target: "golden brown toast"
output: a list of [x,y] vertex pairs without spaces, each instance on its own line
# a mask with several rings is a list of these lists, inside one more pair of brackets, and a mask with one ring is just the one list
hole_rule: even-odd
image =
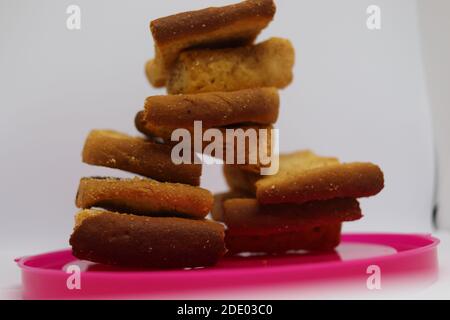
[[[202,137],[208,129],[214,129],[218,130],[223,138],[223,149],[221,155],[214,152],[211,156],[217,159],[226,160],[228,155],[238,167],[253,172],[259,173],[262,167],[266,167],[271,164],[267,162],[267,157],[271,157],[273,150],[273,136],[272,134],[273,126],[247,123],[214,128],[204,129],[200,133]],[[177,145],[180,140],[171,141],[172,132],[176,129],[171,127],[155,126],[144,120],[144,111],[136,113],[135,122],[136,129],[152,140],[161,140],[165,144],[173,146]],[[200,149],[196,147],[192,128],[183,128],[190,132],[191,141],[190,146],[192,152],[204,153],[211,149],[209,146],[215,139],[203,140]],[[227,129],[232,129],[233,134],[227,135]],[[265,153],[264,158],[261,157],[260,150]],[[249,148],[252,144],[253,148]]]
[[272,38],[259,44],[233,48],[217,49],[198,49],[185,51],[181,53],[170,74],[167,84],[167,90],[170,94],[210,92],[219,91],[231,91],[259,87],[270,87],[283,88],[290,84],[293,78],[292,70],[294,65],[295,55],[294,49],[289,40],[278,38]]
[[336,198],[356,198],[372,196],[380,192],[384,186],[384,180],[383,173],[377,165],[370,163],[340,163],[338,159],[329,157],[321,157],[309,151],[301,151],[288,154],[280,155],[279,171],[276,175],[263,176],[243,170],[234,166],[225,166],[224,173],[230,188],[255,194],[259,202],[263,204],[288,203],[301,203],[319,200],[326,200]]
[[192,131],[194,126],[194,121],[202,121],[202,125],[203,129],[214,128],[244,123],[271,124],[277,122],[279,107],[279,98],[278,91],[274,88],[254,88],[229,92],[213,92],[196,94],[152,96],[147,98],[145,104],[145,109],[140,120],[141,126],[145,127],[155,135],[163,138],[167,138],[167,132],[179,128],[185,128]]
[[196,218],[203,218],[211,211],[213,204],[213,197],[209,190],[189,185],[177,183],[160,182],[150,179],[145,179],[136,177],[131,179],[93,177],[89,178],[81,178],[76,199],[76,207],[85,209],[95,207],[100,207],[108,210],[148,216],[182,216]]
[[104,264],[132,267],[155,268],[185,268],[209,266],[215,264],[226,251],[224,243],[224,227],[219,223],[206,220],[199,220],[168,217],[148,217],[97,210],[83,210],[77,214],[75,227],[70,239],[73,255],[78,258]]
[[92,130],[86,139],[82,155],[83,162],[93,165],[115,168],[134,173],[160,181],[182,183],[199,186],[201,173],[202,168],[200,164],[183,164],[177,165],[173,163],[171,156],[172,147],[168,145],[157,143],[146,139],[134,137],[111,130]]
[[146,73],[152,85],[158,87],[164,86],[171,68],[178,57],[180,52],[186,49],[196,47],[226,47],[249,44],[253,42],[257,36],[272,20],[276,10],[273,0],[250,0],[222,7],[212,7],[200,10],[181,13],[154,20],[150,24],[150,28],[155,44],[155,59],[148,62],[146,68]]
[[221,194],[215,197],[215,202],[212,215],[215,220],[223,222],[227,225],[228,229],[235,234],[240,233],[248,235],[251,234],[264,234],[286,232],[295,232],[302,229],[306,225],[311,226],[331,224],[359,220],[362,216],[358,201],[355,199],[346,198],[321,201],[315,201],[302,204],[287,204],[265,205],[259,204],[257,200],[235,192],[229,194]]

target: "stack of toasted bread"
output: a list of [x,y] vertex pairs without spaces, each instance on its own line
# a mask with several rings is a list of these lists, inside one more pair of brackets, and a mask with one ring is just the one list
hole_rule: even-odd
[[201,171],[201,165],[195,164],[174,165],[171,159],[171,147],[143,138],[133,137],[113,131],[103,130],[93,130],[86,139],[82,156],[85,163],[119,169],[145,176],[125,179],[105,177],[81,178],[75,204],[82,209],[76,216],[75,228],[70,240],[74,255],[79,258],[105,264],[136,267],[171,268],[208,266],[214,264],[225,253],[224,240],[224,229],[221,224],[204,219],[213,206],[213,196],[209,191],[199,187]]
[[213,218],[218,221],[223,221],[228,227],[225,238],[227,249],[233,254],[245,252],[280,253],[293,250],[332,250],[340,243],[341,226],[342,222],[358,220],[362,217],[361,211],[357,198],[372,196],[381,191],[384,185],[383,174],[377,165],[369,163],[341,163],[335,158],[318,156],[310,151],[301,151],[288,154],[282,154],[279,158],[279,170],[277,174],[264,176],[236,166],[224,166],[224,173],[231,192],[215,195],[215,205],[212,212]]
[[[166,87],[168,94],[146,98],[144,109],[136,113],[135,126],[146,138],[133,137],[110,130],[93,130],[87,138],[83,152],[83,161],[89,164],[125,170],[143,177],[127,179],[96,177],[81,179],[75,204],[83,210],[77,214],[75,228],[70,240],[74,255],[79,258],[107,264],[138,267],[179,268],[210,266],[216,263],[227,251],[231,254],[246,252],[281,253],[292,250],[328,250],[338,246],[342,222],[360,219],[361,213],[357,198],[374,195],[383,188],[383,174],[377,166],[369,163],[342,164],[335,158],[320,157],[308,150],[279,156],[279,172],[274,175],[261,175],[261,161],[250,162],[252,148],[245,150],[243,163],[224,164],[224,173],[231,191],[214,197],[208,190],[200,188],[201,163],[194,161],[197,153],[203,153],[205,145],[195,146],[191,162],[175,163],[173,157],[174,131],[180,129],[194,134],[196,121],[201,121],[201,130],[216,129],[219,133],[231,129],[268,131],[270,137],[258,135],[256,143],[272,153],[271,127],[277,121],[280,101],[278,91],[291,83],[295,52],[288,39],[274,38],[255,44],[256,37],[272,20],[276,10],[273,0],[247,0],[238,4],[183,13],[154,20],[150,25],[155,44],[155,58],[146,64],[146,75],[154,87]],[[213,155],[225,159],[233,141],[224,140],[224,151]],[[211,211],[214,221],[204,219]],[[234,161],[241,155],[233,150]]]
[[[140,131],[147,135],[161,137],[169,141],[174,128],[182,127],[192,131],[194,120],[202,120],[204,128],[271,128],[278,116],[279,103],[278,90],[287,86],[293,78],[294,50],[288,39],[274,38],[256,44],[252,43],[258,34],[272,19],[275,12],[275,6],[272,0],[254,0],[219,9],[215,8],[177,15],[152,21],[151,28],[155,42],[156,57],[147,64],[147,77],[154,86],[166,86],[168,93],[177,95],[161,96],[148,98],[144,110],[137,115],[136,122]],[[377,166],[369,163],[342,164],[336,158],[320,157],[308,150],[280,156],[278,174],[265,176],[260,174],[262,164],[250,165],[247,160],[244,165],[224,164],[224,172],[231,191],[215,196],[215,204],[212,214],[214,220],[223,222],[227,227],[225,239],[230,254],[245,252],[281,253],[291,250],[327,250],[336,247],[340,240],[342,222],[356,220],[362,217],[357,198],[375,195],[383,188],[383,174]],[[270,154],[272,146],[270,136],[267,145]],[[168,38],[167,26],[174,34]],[[189,24],[191,31],[184,29]],[[197,48],[186,49],[192,45]],[[245,160],[250,158],[246,153]]]

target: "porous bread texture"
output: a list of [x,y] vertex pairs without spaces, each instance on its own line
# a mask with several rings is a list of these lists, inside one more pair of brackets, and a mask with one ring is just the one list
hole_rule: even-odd
[[83,162],[93,165],[102,166],[119,169],[140,175],[160,181],[182,183],[199,186],[201,173],[202,168],[200,164],[183,164],[177,165],[173,163],[171,156],[172,147],[168,145],[162,144],[146,139],[134,137],[111,130],[92,130],[86,139],[82,154]]
[[260,176],[255,173],[245,171],[235,166],[225,166],[224,171],[227,182],[231,189],[238,190],[254,194],[259,202],[263,204],[290,203],[303,203],[311,201],[339,198],[356,198],[373,196],[381,191],[384,186],[384,174],[376,164],[360,162],[348,163],[342,163],[336,158],[319,156],[310,151],[299,151],[293,153],[280,155],[279,170],[276,175]]
[[270,87],[283,88],[290,84],[293,78],[292,70],[295,62],[295,52],[290,40],[279,38],[272,38],[259,44],[233,48],[215,49],[201,49],[184,51],[180,55],[171,72],[167,85],[167,90],[169,94],[194,93],[220,91],[231,91],[259,87]]
[[212,7],[199,10],[181,13],[157,19],[150,23],[150,28],[155,44],[155,58],[146,64],[146,74],[151,84],[157,88],[165,85],[171,68],[181,52],[186,49],[196,47],[228,47],[248,44],[252,43],[257,36],[272,20],[276,10],[273,0],[250,0],[222,7]]

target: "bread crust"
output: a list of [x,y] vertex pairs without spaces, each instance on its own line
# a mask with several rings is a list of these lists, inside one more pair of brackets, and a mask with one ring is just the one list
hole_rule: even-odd
[[[170,126],[157,125],[144,120],[145,112],[140,110],[135,117],[135,126],[137,130],[151,140],[159,141],[160,143],[172,146],[178,144],[180,141],[172,141],[172,134],[175,129],[185,129],[190,132],[192,139],[194,135],[194,129],[189,127],[181,128],[177,128]],[[257,136],[257,140],[260,136],[259,130],[267,130],[267,139],[263,140],[266,141],[264,145],[270,156],[272,148],[272,130],[275,128],[271,125],[252,123],[239,123],[241,124],[230,125],[212,128],[202,128],[201,136],[203,136],[206,130],[211,129],[218,129],[223,137],[225,147],[231,143],[231,140],[227,142],[226,135],[228,129],[237,130],[241,129],[245,132],[250,129],[256,130]],[[205,147],[209,145],[212,141],[206,141],[202,141],[202,150],[198,150],[198,152],[202,152]],[[191,142],[192,148],[194,148],[194,138]],[[236,137],[234,137],[235,141]],[[258,139],[257,143],[259,143]]]
[[147,65],[146,71],[150,81],[156,87],[164,86],[171,67],[182,50],[194,47],[225,47],[241,45],[252,43],[257,36],[272,20],[276,10],[273,0],[250,0],[223,7],[213,7],[200,10],[181,13],[153,20],[150,24],[150,28],[155,44],[155,59]]
[[182,216],[196,218],[203,218],[211,211],[213,204],[213,197],[210,191],[205,189],[184,184],[176,183],[165,183],[150,179],[135,178],[129,179],[90,177],[90,178],[81,178],[76,199],[76,206],[83,209],[95,207],[103,208],[108,210],[148,216]]
[[309,151],[302,151],[280,156],[280,166],[279,171],[276,175],[268,176],[259,176],[254,173],[247,172],[239,168],[227,165],[224,172],[228,185],[234,190],[239,190],[255,194],[258,201],[263,204],[290,203],[303,203],[311,201],[326,200],[336,198],[356,198],[373,196],[381,191],[384,186],[384,176],[380,168],[376,164],[359,162],[351,163],[340,163],[338,159],[330,157],[320,157]]
[[154,40],[159,44],[176,41],[180,39],[193,38],[201,34],[208,34],[218,29],[227,28],[231,25],[238,22],[244,21],[248,24],[252,23],[256,20],[262,20],[266,25],[272,20],[276,10],[275,3],[271,0],[250,0],[222,7],[211,7],[199,10],[180,13],[161,18],[154,20],[150,23],[150,27]]
[[237,191],[232,191],[214,195],[215,200],[212,212],[213,220],[224,222],[227,227],[225,238],[227,248],[230,255],[246,252],[256,253],[281,254],[291,250],[328,251],[334,249],[340,242],[341,223],[347,221],[354,221],[362,217],[358,201],[354,199],[336,199],[325,201],[319,201],[297,205],[293,204],[260,205],[255,198],[250,198],[248,194]]
[[170,73],[167,85],[167,91],[171,94],[183,94],[222,91],[232,91],[258,87],[270,87],[283,88],[290,84],[293,78],[292,70],[295,62],[295,52],[290,40],[279,38],[272,38],[258,44],[232,48],[214,49],[195,49],[182,52],[179,56]]
[[183,268],[202,267],[214,265],[226,251],[224,243],[224,229],[221,224],[206,220],[197,220],[177,218],[163,218],[139,216],[115,213],[107,211],[87,210],[79,212],[77,224],[70,239],[73,255],[78,258],[104,264],[127,267],[148,268]]
[[341,233],[341,224],[331,224],[316,226],[305,226],[301,231],[277,233],[260,235],[251,235],[235,234],[230,230],[226,230],[225,240],[229,255],[233,255],[243,253],[249,253],[282,254],[294,250],[321,251],[331,251],[339,245]]
[[86,140],[83,150],[82,156],[83,162],[93,165],[115,168],[134,173],[160,181],[183,183],[198,186],[200,182],[201,171],[202,167],[198,164],[183,164],[177,165],[172,162],[171,155],[171,146],[158,143],[141,138],[133,137],[111,130],[92,130]]
[[283,203],[302,203],[315,200],[324,200],[336,198],[357,198],[373,196],[380,192],[384,186],[384,181],[383,174],[379,167],[371,163],[344,163],[318,168],[312,169],[307,172],[294,172],[283,177],[269,176],[256,182],[256,196],[259,202],[266,204]]
[[291,204],[261,205],[255,198],[232,198],[228,194],[222,205],[223,211],[221,219],[234,234],[255,235],[302,231],[305,226],[325,225],[357,220],[362,217],[361,211],[357,199],[335,199],[323,201],[315,201],[302,204]]
[[213,92],[196,94],[152,96],[147,98],[145,104],[145,111],[141,120],[146,128],[154,126],[174,129],[179,128],[186,128],[193,131],[194,121],[202,121],[203,129],[219,127],[243,123],[271,124],[276,122],[278,118],[279,106],[279,96],[276,88],[253,88],[229,92]]

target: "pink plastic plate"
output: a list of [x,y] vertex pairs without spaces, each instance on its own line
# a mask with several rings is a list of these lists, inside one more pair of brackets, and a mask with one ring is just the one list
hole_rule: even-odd
[[294,253],[277,256],[228,257],[221,260],[218,265],[208,268],[185,270],[134,270],[111,267],[78,260],[72,256],[71,249],[15,259],[22,272],[23,296],[28,299],[45,299],[49,298],[68,299],[79,299],[101,297],[136,297],[142,295],[149,297],[166,293],[177,293],[196,290],[212,290],[250,286],[268,286],[278,284],[292,284],[313,283],[326,280],[355,280],[365,285],[370,272],[379,269],[382,273],[384,286],[389,279],[405,277],[416,280],[422,276],[433,281],[437,276],[438,267],[437,256],[437,247],[439,240],[428,235],[402,234],[348,234],[342,236],[342,242],[335,252],[317,254],[309,253]]

